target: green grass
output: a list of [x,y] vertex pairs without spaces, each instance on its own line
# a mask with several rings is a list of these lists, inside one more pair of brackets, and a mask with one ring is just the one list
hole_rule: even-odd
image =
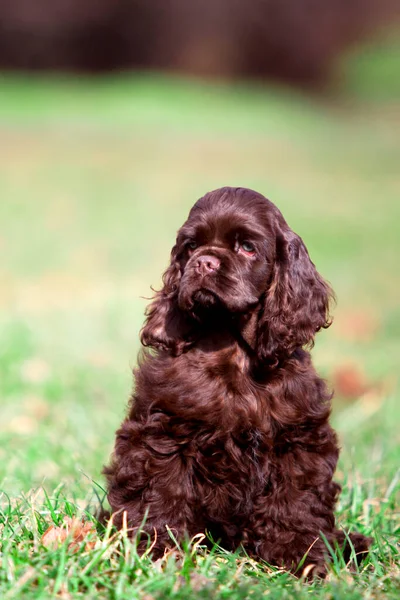
[[[4,77],[0,86],[0,488],[0,597],[5,598],[146,598],[333,598],[397,598],[400,592],[398,551],[399,525],[396,502],[398,491],[400,393],[397,378],[400,360],[399,193],[400,142],[392,121],[394,100],[364,103],[354,96],[352,102],[308,99],[298,94],[254,86],[203,85],[153,76],[102,80],[40,80]],[[200,539],[158,564],[138,555],[123,533],[92,531],[93,547],[69,547],[68,540],[56,548],[42,546],[42,534],[51,525],[60,526],[66,517],[91,515],[103,493],[102,465],[107,461],[131,389],[131,371],[138,348],[138,334],[151,284],[157,286],[176,232],[194,201],[207,190],[227,184],[253,187],[269,196],[282,210],[290,225],[303,237],[319,270],[332,284],[339,298],[334,326],[320,335],[314,353],[316,366],[331,381],[337,368],[355,363],[373,389],[354,400],[337,398],[333,415],[343,449],[336,478],[345,486],[337,509],[340,526],[374,536],[371,554],[358,574],[335,562],[327,581],[308,584],[239,554],[204,551]],[[352,330],[361,317],[366,325]]]

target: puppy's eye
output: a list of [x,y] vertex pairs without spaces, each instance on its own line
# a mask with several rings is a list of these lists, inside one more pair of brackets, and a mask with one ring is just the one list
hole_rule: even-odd
[[252,254],[255,252],[255,248],[252,243],[248,242],[249,241],[245,241],[240,244],[241,249],[250,254]]
[[188,242],[187,246],[188,248],[193,250],[197,248],[198,246],[197,242],[193,240],[189,241],[191,242]]

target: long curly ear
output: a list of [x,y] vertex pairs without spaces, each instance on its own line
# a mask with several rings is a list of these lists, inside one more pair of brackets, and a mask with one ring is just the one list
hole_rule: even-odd
[[258,322],[256,351],[260,361],[275,367],[283,358],[291,355],[296,348],[305,346],[312,347],[314,342],[314,336],[322,328],[330,327],[329,306],[330,300],[334,298],[333,292],[329,286],[318,273],[308,254],[307,250],[301,238],[297,235],[285,224],[285,228],[280,228],[276,241],[276,257],[270,283],[266,292]]
[[163,288],[156,292],[153,300],[146,310],[146,320],[141,332],[140,338],[143,346],[148,347],[159,348],[171,351],[173,355],[178,355],[182,353],[184,349],[192,343],[191,336],[191,325],[188,318],[179,308],[177,304],[177,299],[181,274],[180,264],[177,259],[177,249],[175,245],[171,253],[171,261],[169,266],[163,275]]

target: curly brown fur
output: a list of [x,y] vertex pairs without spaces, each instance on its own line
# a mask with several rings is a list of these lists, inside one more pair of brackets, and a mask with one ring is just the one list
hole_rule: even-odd
[[[135,373],[136,386],[127,417],[118,431],[112,464],[104,470],[108,481],[108,497],[117,527],[122,527],[125,511],[128,526],[135,534],[140,527],[152,539],[157,533],[152,555],[159,556],[172,544],[166,525],[178,539],[207,531],[226,548],[232,551],[242,544],[249,554],[295,572],[311,564],[319,573],[323,572],[327,553],[323,536],[333,545],[345,546],[346,535],[335,528],[334,507],[341,487],[332,480],[339,453],[336,436],[329,423],[330,395],[323,380],[314,372],[309,353],[303,348],[312,345],[316,332],[330,325],[328,309],[332,291],[317,272],[300,237],[290,229],[278,209],[262,195],[244,188],[223,188],[205,195],[195,204],[178,234],[162,289],[150,305],[141,338],[144,346],[154,350],[144,350]],[[349,537],[360,557],[368,551],[369,540],[358,533]],[[140,548],[146,547],[146,535],[142,533]],[[345,559],[350,557],[350,547],[344,550]]]

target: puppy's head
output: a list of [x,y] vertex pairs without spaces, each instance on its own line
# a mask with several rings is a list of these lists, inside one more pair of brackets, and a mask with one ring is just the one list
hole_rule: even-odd
[[148,346],[168,348],[175,353],[180,353],[193,342],[193,332],[196,322],[203,322],[223,314],[238,315],[256,312],[258,321],[253,346],[260,361],[274,364],[297,347],[312,343],[315,333],[322,327],[328,326],[328,308],[330,289],[318,274],[301,239],[289,228],[278,209],[261,194],[244,188],[223,188],[207,194],[194,205],[187,220],[178,232],[176,243],[171,252],[171,262],[163,277],[164,287],[156,296],[147,313],[147,320],[142,331],[142,343]]
[[208,194],[199,200],[190,211],[189,218],[179,231],[175,248],[175,259],[179,265],[180,278],[178,294],[178,303],[180,308],[195,315],[200,313],[207,319],[207,309],[217,308],[233,313],[243,313],[252,309],[259,303],[261,295],[265,291],[273,260],[273,231],[267,209],[267,200],[254,192],[224,188]]

